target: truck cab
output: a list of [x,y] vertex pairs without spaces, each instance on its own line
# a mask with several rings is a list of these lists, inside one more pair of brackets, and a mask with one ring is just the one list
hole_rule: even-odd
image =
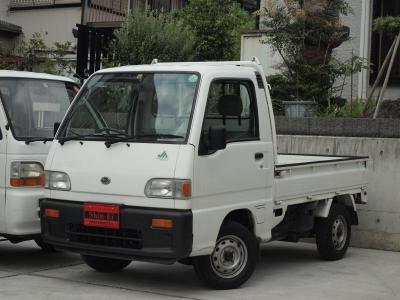
[[78,89],[78,85],[68,78],[64,77],[38,73],[13,71],[0,71],[0,164],[2,168],[0,172],[0,235],[14,243],[34,238],[42,248],[47,246],[40,240],[40,222],[38,214],[38,200],[44,196],[44,164],[53,138],[54,124],[61,121]]
[[[99,271],[115,271],[124,268],[134,259],[170,264],[178,261],[193,264],[198,275],[211,287],[221,289],[238,287],[250,277],[255,268],[260,244],[275,240],[298,240],[303,237],[318,236],[320,254],[327,259],[338,259],[344,256],[349,242],[351,225],[356,223],[356,200],[365,201],[367,158],[284,156],[277,154],[273,111],[266,80],[260,65],[255,62],[196,63],[178,63],[129,66],[99,71],[86,82],[63,121],[50,151],[46,165],[46,197],[41,200],[42,239],[57,248],[81,253],[85,263]],[[333,229],[335,238],[323,242]]]

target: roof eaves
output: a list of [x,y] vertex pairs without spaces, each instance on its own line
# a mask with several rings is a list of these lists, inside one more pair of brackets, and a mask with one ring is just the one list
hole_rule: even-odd
[[11,23],[5,22],[7,21],[0,20],[0,31],[11,33],[18,34],[22,33],[22,27],[19,26]]

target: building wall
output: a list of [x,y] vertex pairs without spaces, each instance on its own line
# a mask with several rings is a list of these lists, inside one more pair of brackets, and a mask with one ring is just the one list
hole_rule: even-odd
[[45,37],[45,41],[48,46],[52,45],[56,42],[62,42],[69,41],[74,44],[76,44],[76,40],[73,35],[72,30],[81,20],[81,7],[65,7],[63,8],[39,9],[22,10],[12,11],[8,13],[8,17],[3,20],[21,26],[25,37],[28,38],[35,32],[45,32],[49,33]]
[[[349,2],[355,13],[348,16],[342,16],[342,21],[344,25],[350,27],[350,33],[351,39],[341,45],[341,46],[334,50],[334,55],[343,61],[351,59],[352,55],[357,56],[361,55],[360,51],[362,18],[362,1],[358,0],[350,0]],[[359,74],[354,74],[353,79],[353,87],[351,84],[351,79],[349,78],[347,79],[346,86],[344,90],[343,97],[349,99],[351,95],[351,88],[353,91],[352,95],[355,99],[358,96]]]
[[0,19],[5,20],[7,14],[8,6],[8,1],[0,1]]
[[353,246],[378,249],[400,251],[400,172],[400,139],[341,137],[337,137],[278,135],[278,151],[282,153],[294,153],[340,155],[347,155],[370,156],[369,174],[368,205],[358,205],[359,222],[360,226],[353,227],[352,242]]

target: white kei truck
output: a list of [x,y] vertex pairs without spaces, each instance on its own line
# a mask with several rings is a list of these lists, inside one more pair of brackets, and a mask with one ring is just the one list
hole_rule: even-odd
[[41,241],[40,220],[38,212],[39,199],[44,197],[44,164],[53,138],[54,124],[62,120],[71,102],[80,87],[70,78],[39,73],[15,71],[0,70],[0,164],[1,168],[0,175],[0,241],[8,240],[13,243],[34,239],[38,245],[48,251],[52,250],[51,246],[47,245]]
[[273,111],[267,83],[261,66],[255,61],[187,63],[161,63],[105,69],[95,73],[84,84],[61,124],[45,165],[46,197],[40,200],[42,239],[58,249],[78,252],[89,266],[99,271],[108,272],[121,270],[134,260],[171,264],[177,262],[192,264],[200,279],[214,289],[229,289],[238,287],[250,277],[257,263],[261,244],[277,240],[295,242],[302,238],[314,237],[321,257],[328,260],[337,260],[344,256],[349,244],[352,225],[358,225],[356,203],[366,203],[367,171],[368,157],[348,157],[278,154]]

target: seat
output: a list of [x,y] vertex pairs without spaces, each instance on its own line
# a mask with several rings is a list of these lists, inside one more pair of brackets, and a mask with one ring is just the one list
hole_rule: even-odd
[[243,109],[243,105],[241,97],[238,95],[224,95],[220,97],[218,104],[218,111],[221,116],[222,114],[223,120],[223,124],[226,125],[226,117],[229,116],[238,116],[238,122],[240,127],[241,125],[241,116]]

